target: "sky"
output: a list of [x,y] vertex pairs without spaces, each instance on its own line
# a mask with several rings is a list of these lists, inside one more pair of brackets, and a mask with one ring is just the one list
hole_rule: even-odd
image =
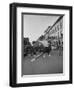
[[48,15],[50,16],[44,15],[29,15],[31,14],[28,15],[24,14],[23,19],[24,19],[23,22],[24,22],[23,27],[24,31],[23,29],[24,35],[24,37],[28,37],[30,42],[35,41],[42,35],[44,34],[44,31],[49,27],[47,26],[52,26],[59,17],[60,16],[54,16]]

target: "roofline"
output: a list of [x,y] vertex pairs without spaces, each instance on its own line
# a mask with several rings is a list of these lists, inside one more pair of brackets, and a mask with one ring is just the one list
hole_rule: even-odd
[[61,18],[63,18],[64,15],[63,15],[59,17],[56,22],[52,25],[48,31],[44,31],[47,33],[53,28],[53,25],[54,27],[56,23],[58,23]]

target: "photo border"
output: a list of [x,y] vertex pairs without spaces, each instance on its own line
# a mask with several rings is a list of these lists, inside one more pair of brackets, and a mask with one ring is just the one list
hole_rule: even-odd
[[[52,16],[64,16],[64,14],[49,14],[49,13],[47,13],[45,14],[45,13],[27,13],[26,11],[25,13],[21,13],[21,17],[22,19],[21,20],[22,23],[21,24],[22,24],[22,27],[21,27],[22,33],[21,36],[22,38],[21,38],[21,43],[23,44],[21,45],[21,53],[22,53],[22,57],[21,58],[22,61],[24,57],[24,51],[23,48],[24,48],[24,41],[23,38],[24,38],[24,34],[23,33],[24,32],[24,27],[23,27],[24,25],[23,24],[24,24],[24,21],[23,20],[24,18],[23,17],[24,17],[24,15],[35,15],[35,16],[38,15],[38,16],[51,16],[52,15]],[[62,72],[61,74],[64,75],[64,72]],[[26,75],[23,75],[21,74],[22,76],[26,76]],[[36,75],[33,75],[33,76],[36,76]],[[64,69],[64,66],[63,69]],[[63,63],[64,64],[64,63]],[[22,70],[21,70],[22,71]],[[64,71],[64,70],[63,71]],[[22,72],[21,72],[22,73]],[[54,74],[55,74],[55,73]],[[58,73],[57,73],[58,74]],[[40,74],[41,75],[41,74]],[[29,75],[30,76],[30,75]],[[32,76],[32,75],[31,76]]]
[[[20,3],[13,3],[11,4],[10,5],[10,64],[9,62],[10,68],[10,81],[9,82],[11,83],[9,83],[11,87],[16,87],[31,86],[36,86],[45,85],[49,85],[64,84],[68,84],[72,83],[72,6],[64,6],[50,5],[35,4]],[[17,55],[16,57],[17,53],[16,55],[17,49],[17,42],[16,44],[17,40],[17,31],[16,33],[17,27],[17,7],[22,7],[37,8],[52,9],[69,10],[70,21],[69,28],[69,37],[70,35],[69,40],[69,52],[70,50],[69,55],[69,80],[65,81],[59,81],[45,82],[30,83],[21,83],[17,84],[16,80],[17,82],[17,72],[16,74],[17,70],[16,68],[17,66]]]

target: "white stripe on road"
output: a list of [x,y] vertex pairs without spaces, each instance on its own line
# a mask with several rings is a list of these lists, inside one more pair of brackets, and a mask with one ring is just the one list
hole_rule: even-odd
[[[42,55],[44,54],[42,53],[34,57],[31,61],[32,62],[33,62]],[[45,54],[45,57],[43,56],[45,59],[46,55]],[[51,56],[50,53],[49,56]]]
[[34,57],[31,61],[32,63],[34,61],[42,55],[42,53]]

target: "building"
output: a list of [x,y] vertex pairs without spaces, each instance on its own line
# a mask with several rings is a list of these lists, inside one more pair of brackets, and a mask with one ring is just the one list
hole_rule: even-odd
[[63,45],[63,17],[65,16],[60,16],[56,22],[50,27],[47,28],[44,33],[46,33],[44,35],[46,40],[51,40],[52,43],[55,43],[57,40],[57,43],[60,39],[60,41]]

